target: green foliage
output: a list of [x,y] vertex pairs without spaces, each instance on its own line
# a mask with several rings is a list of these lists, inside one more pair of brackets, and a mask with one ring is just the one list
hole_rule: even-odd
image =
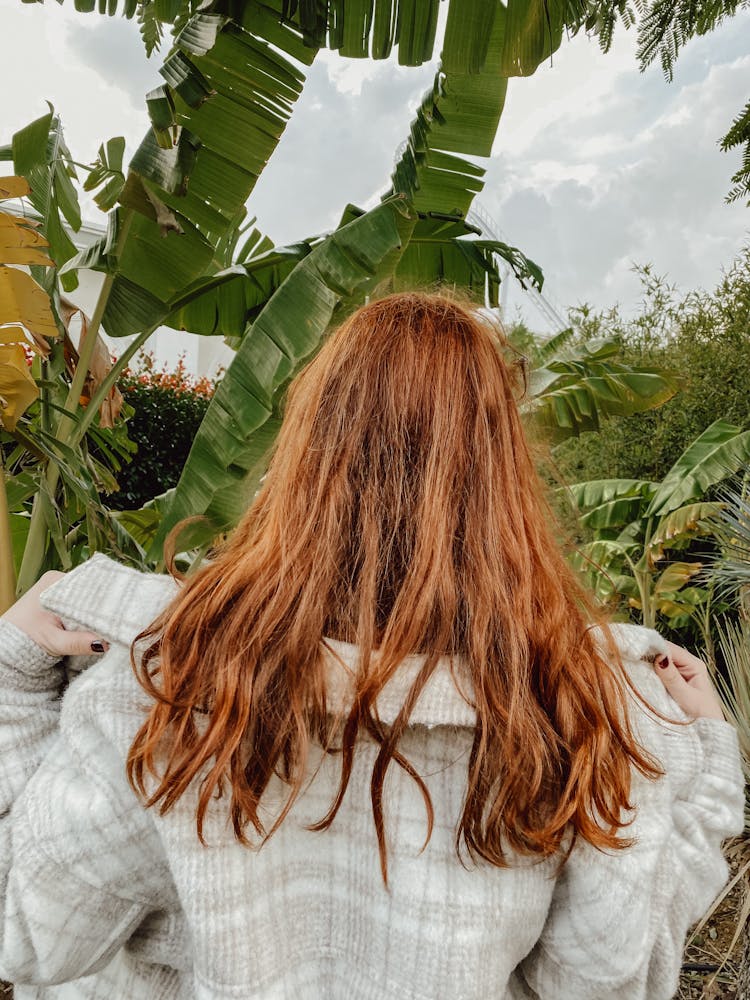
[[121,136],[117,136],[100,145],[96,161],[92,165],[88,175],[83,184],[83,190],[90,191],[100,189],[94,197],[96,203],[101,210],[107,212],[116,204],[125,183],[125,175],[123,171],[123,160],[125,149],[125,139]]
[[735,173],[732,178],[733,187],[726,197],[727,202],[732,202],[743,198],[750,197],[750,103],[749,101],[733,123],[731,128],[721,141],[721,147],[724,152],[738,147],[744,147],[741,166]]
[[578,482],[593,479],[632,479],[661,480],[686,448],[707,427],[720,417],[736,425],[747,426],[750,410],[750,249],[743,250],[712,293],[699,290],[682,297],[648,268],[640,268],[644,296],[639,313],[628,319],[616,309],[596,313],[584,308],[573,315],[576,338],[584,344],[606,332],[620,340],[622,360],[635,366],[665,367],[681,376],[681,392],[661,407],[636,416],[615,418],[604,421],[598,434],[587,434],[558,448],[555,456],[563,481]]
[[[594,340],[586,342],[576,338],[574,329],[562,331],[541,346],[526,341],[526,351],[532,368],[528,377],[528,394],[522,406],[523,417],[549,439],[558,443],[600,427],[601,420],[607,416],[639,413],[657,407],[674,396],[680,384],[669,371],[651,367],[635,366],[621,362],[619,342],[611,340]],[[523,338],[517,329],[514,336],[518,343]]]
[[570,486],[564,491],[582,516],[581,523],[592,539],[579,547],[574,560],[602,601],[621,602],[625,599],[629,607],[640,611],[644,625],[654,627],[658,616],[673,628],[686,627],[692,618],[704,617],[712,598],[712,587],[696,586],[693,579],[703,572],[703,560],[695,557],[695,541],[715,536],[720,504],[703,499],[707,492],[750,462],[750,432],[718,419],[689,445],[660,483],[633,479],[587,481]]
[[[50,104],[50,111],[13,134],[11,146],[0,151],[0,159],[12,160],[15,172],[27,180],[31,190],[28,196],[31,206],[42,220],[42,230],[49,243],[49,253],[59,270],[76,252],[76,247],[63,224],[63,219],[74,232],[81,226],[81,214],[75,185],[77,174],[70,152],[65,142],[61,121]],[[75,273],[67,273],[62,280],[62,286],[67,292],[76,289],[78,282]],[[39,281],[42,277],[38,268],[31,271]],[[46,278],[39,282],[51,288],[50,281]]]
[[[319,0],[315,3],[301,3],[296,0],[266,0],[257,10],[255,19],[267,21],[260,33],[270,35],[273,23],[294,25],[309,48],[337,50],[344,57],[386,59],[396,48],[400,65],[418,66],[433,58],[440,0],[346,0]],[[504,75],[529,75],[560,46],[564,28],[578,25],[586,9],[586,0],[507,0],[508,29],[503,48]],[[112,16],[120,12],[127,18],[137,17],[148,56],[159,47],[166,26],[172,25],[175,38],[202,4],[196,0],[111,0],[75,0],[76,9],[85,13],[96,11]],[[486,57],[487,39],[498,5],[484,0],[453,0],[449,10],[446,38],[451,56],[449,69],[476,73],[482,66]],[[224,3],[211,6],[223,14],[228,13],[235,5]],[[31,3],[44,0],[23,0]]]
[[154,0],[146,0],[138,5],[137,18],[143,43],[147,56],[151,56],[154,51],[159,49],[163,35],[163,26],[157,14],[157,6]]
[[602,49],[606,52],[610,50],[618,22],[626,29],[637,28],[637,58],[642,70],[658,58],[667,79],[672,80],[675,63],[682,48],[693,37],[708,34],[739,11],[750,7],[750,0],[586,0],[581,6],[581,15],[576,23],[571,25],[575,32],[582,28],[598,37]]
[[176,485],[193,441],[210,401],[214,387],[208,380],[191,378],[187,373],[182,359],[172,372],[165,367],[157,368],[152,355],[145,355],[119,380],[118,385],[127,404],[132,410],[127,423],[127,434],[137,450],[129,463],[123,466],[117,475],[118,490],[108,497],[108,506],[115,510],[128,510],[138,508]]
[[[556,448],[557,472],[562,480],[576,483],[568,492],[580,512],[581,554],[578,560],[601,597],[619,604],[626,613],[641,613],[676,631],[683,642],[712,644],[711,617],[728,607],[723,595],[713,593],[720,576],[707,570],[723,535],[716,522],[723,512],[724,498],[718,485],[735,471],[744,471],[750,461],[748,424],[750,416],[750,250],[744,250],[713,292],[698,291],[681,298],[647,267],[640,270],[644,293],[640,314],[625,320],[617,309],[596,314],[582,308],[573,316],[575,339],[586,342],[608,329],[620,340],[623,358],[633,365],[668,365],[681,374],[681,391],[663,406],[634,417],[614,417],[603,422],[598,434],[585,434]],[[697,577],[685,567],[698,565],[703,567]],[[678,569],[664,576],[665,571],[676,564]]]
[[[497,302],[498,259],[506,259],[522,280],[541,287],[542,271],[515,248],[492,240],[476,240],[463,218],[483,183],[483,168],[468,157],[489,156],[502,110],[508,76],[529,74],[561,44],[564,25],[576,23],[583,5],[575,0],[509,0],[507,5],[451,0],[440,69],[419,109],[389,190],[378,206],[365,213],[348,208],[335,232],[279,249],[254,229],[240,246],[248,198],[280,139],[304,85],[305,71],[323,45],[351,54],[382,56],[397,43],[400,62],[414,66],[432,57],[438,0],[301,4],[279,0],[194,3],[181,0],[124,0],[123,14],[139,16],[148,48],[156,47],[164,24],[175,23],[174,44],[160,71],[165,82],[145,97],[152,127],[126,167],[120,138],[104,143],[86,181],[103,207],[112,205],[105,237],[81,253],[60,255],[62,280],[72,282],[79,267],[100,270],[105,278],[64,404],[54,414],[54,447],[39,460],[47,466],[38,488],[19,581],[22,590],[59,561],[50,545],[54,525],[44,512],[65,500],[62,465],[49,456],[76,455],[120,370],[160,324],[226,336],[237,352],[196,433],[178,482],[147,509],[113,520],[157,563],[166,531],[182,518],[202,513],[210,533],[232,524],[257,480],[277,428],[286,384],[337,321],[368,296],[396,288],[440,282],[474,290],[488,303]],[[600,414],[641,410],[675,391],[667,376],[621,365],[580,347],[546,361],[545,384],[535,396],[535,407],[568,434],[596,424]],[[75,191],[67,152],[58,144],[44,147],[43,163],[55,197],[42,212],[48,231],[60,220],[57,208],[75,225]],[[112,370],[96,387],[85,410],[79,406],[99,327],[112,336],[132,338]],[[18,159],[48,140],[37,122],[32,135],[19,133],[12,149]],[[93,10],[93,0],[75,0],[78,10]],[[111,0],[98,6],[111,15],[119,6]]]

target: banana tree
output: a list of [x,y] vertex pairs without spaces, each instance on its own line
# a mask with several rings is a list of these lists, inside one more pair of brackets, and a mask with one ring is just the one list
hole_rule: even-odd
[[[522,279],[541,284],[541,271],[514,248],[477,238],[463,218],[483,183],[484,169],[465,156],[489,156],[503,108],[508,76],[529,74],[558,47],[575,4],[512,0],[506,5],[478,0],[450,0],[439,71],[421,103],[382,204],[368,213],[348,209],[336,232],[276,250],[260,236],[232,257],[253,187],[276,146],[303,87],[306,69],[324,45],[350,55],[384,57],[396,45],[401,63],[416,66],[433,56],[438,0],[372,6],[362,0],[302,6],[280,0],[208,3],[197,10],[180,2],[126,3],[122,10],[149,22],[152,42],[165,23],[174,23],[173,46],[160,71],[165,82],[146,96],[152,127],[126,169],[119,139],[104,144],[86,183],[104,207],[112,205],[105,238],[75,257],[65,248],[55,257],[60,280],[70,283],[81,266],[102,270],[105,278],[67,399],[54,429],[59,448],[78,448],[119,371],[160,324],[229,337],[238,352],[199,432],[177,488],[144,517],[157,527],[148,556],[157,559],[166,531],[187,514],[207,514],[214,532],[233,520],[237,497],[251,489],[273,436],[286,382],[321,341],[330,326],[368,294],[417,283],[445,282],[482,290],[488,303],[497,302],[498,259],[507,259]],[[49,561],[51,549],[40,496],[55,497],[60,472],[51,464],[35,504],[19,582],[20,590],[29,586]],[[77,405],[100,327],[112,336],[134,338],[82,412]],[[60,183],[51,187],[53,207],[67,193]],[[621,378],[614,393],[634,395]],[[43,213],[43,226],[55,227],[54,218]]]
[[[706,493],[750,462],[750,432],[718,419],[691,443],[660,483],[638,480],[598,480],[571,485],[563,490],[580,514],[582,526],[592,532],[595,539],[581,546],[574,559],[602,600],[625,598],[631,607],[639,610],[644,624],[653,628],[660,614],[674,627],[681,626],[708,606],[709,592],[704,586],[694,586],[695,579],[705,569],[703,560],[670,558],[673,552],[685,551],[696,538],[715,535],[722,501],[705,498]],[[707,633],[706,622],[699,622]]]
[[[0,428],[8,434],[14,431],[21,416],[39,395],[39,389],[29,370],[28,353],[33,350],[50,352],[45,336],[57,337],[58,332],[50,308],[48,295],[32,276],[13,265],[51,266],[52,262],[47,253],[48,242],[28,220],[0,209]],[[2,448],[0,446],[0,552],[13,552],[14,527],[8,498]],[[12,558],[0,562],[0,614],[15,600],[15,573]],[[29,193],[28,183],[20,177],[0,177],[0,200],[23,196]]]
[[[218,250],[244,218],[246,201],[282,133],[304,83],[304,72],[323,43],[350,53],[353,26],[367,23],[362,4],[336,4],[339,34],[327,32],[328,19],[281,2],[260,3],[248,0],[240,4],[211,4],[192,14],[175,4],[160,4],[151,11],[178,22],[173,45],[161,70],[165,82],[146,96],[152,127],[125,171],[118,142],[103,145],[89,187],[101,180],[100,202],[107,205],[116,194],[119,202],[110,212],[107,236],[101,245],[71,260],[68,246],[54,256],[62,280],[72,284],[78,266],[95,266],[105,271],[104,283],[63,412],[54,429],[61,448],[78,446],[95,407],[81,415],[76,406],[100,326],[113,337],[137,335],[120,360],[124,365],[155,328],[191,300],[185,292],[225,263]],[[444,151],[452,148],[488,154],[504,99],[504,76],[499,75],[499,62],[528,64],[530,48],[537,48],[540,59],[560,43],[558,36],[511,45],[515,33],[505,31],[505,9],[498,5],[491,18],[477,6],[468,16],[453,2],[445,35],[453,48],[451,74],[442,72],[421,112],[424,135],[415,131],[408,144],[409,161],[401,172],[413,189],[421,184],[432,195],[419,208],[460,214],[481,184],[481,169]],[[383,55],[398,38],[399,59],[416,66],[433,55],[436,2],[415,4],[411,16],[385,26],[381,16],[371,25],[376,53]],[[20,589],[27,588],[43,567],[48,550],[47,527],[38,496],[20,575]],[[58,204],[70,209],[71,200],[56,159],[54,181],[47,189]],[[385,266],[392,272],[411,232],[405,227]],[[55,496],[60,473],[51,464],[43,488],[47,496]],[[24,150],[41,144],[41,121],[31,129]],[[57,214],[37,207],[48,229],[58,231]],[[257,366],[272,364],[275,345],[269,341]],[[244,341],[252,316],[246,313],[238,336]],[[404,214],[415,227],[419,217],[413,205]],[[443,135],[442,148],[429,140],[434,131]],[[239,350],[235,363],[241,371],[246,351]],[[516,35],[535,30],[520,21]],[[245,384],[230,373],[226,386]],[[359,285],[344,283],[345,295]],[[21,143],[12,149],[18,159]]]
[[[75,451],[61,446],[53,431],[54,415],[61,411],[78,355],[69,333],[77,320],[85,337],[86,319],[55,287],[52,299],[44,286],[53,267],[50,244],[31,219],[0,209],[0,555],[0,607],[12,603],[15,592],[15,572],[27,540],[30,523],[27,508],[28,499],[40,489],[43,469],[55,467],[61,480],[61,496],[58,500],[43,495],[41,502],[50,539],[60,565],[72,566],[77,547],[76,533],[68,530],[74,523],[83,524],[89,544],[106,544],[119,551],[111,536],[119,534],[130,548],[133,543],[104,508],[99,494],[115,483],[110,466],[120,467],[116,452],[122,457],[124,438],[121,431],[109,435],[104,427],[112,427],[118,415],[119,392],[109,397],[85,441]],[[108,354],[100,340],[84,386],[84,400],[110,367]],[[0,198],[31,196],[27,179],[14,176],[0,179]],[[67,508],[69,524],[65,527],[58,516],[63,503]],[[38,170],[37,184],[44,171]]]
[[615,340],[600,340],[583,344],[577,341],[574,329],[566,329],[539,346],[525,349],[530,353],[529,398],[524,408],[527,418],[546,438],[558,443],[573,435],[599,429],[601,418],[638,413],[660,406],[674,396],[680,387],[680,379],[672,373],[660,369],[629,366],[617,360],[622,346]]

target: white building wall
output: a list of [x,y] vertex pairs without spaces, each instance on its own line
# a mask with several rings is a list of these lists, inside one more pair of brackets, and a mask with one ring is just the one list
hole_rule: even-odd
[[[154,353],[158,368],[163,365],[169,368],[175,367],[180,357],[184,357],[186,369],[193,375],[215,377],[219,370],[228,366],[235,353],[226,346],[222,337],[202,337],[183,331],[160,327],[154,332],[145,345],[145,350]],[[88,317],[92,315],[104,278],[102,274],[88,270],[79,270],[79,287],[67,295]],[[132,338],[112,338],[102,335],[114,356],[121,354]],[[97,238],[99,233],[89,231],[94,227],[87,227],[87,232],[76,234],[76,242],[83,246]]]

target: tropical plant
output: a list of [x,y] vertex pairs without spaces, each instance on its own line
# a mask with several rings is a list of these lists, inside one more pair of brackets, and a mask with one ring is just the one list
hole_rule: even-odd
[[735,424],[744,424],[750,413],[750,313],[750,248],[742,249],[712,290],[697,289],[681,294],[648,266],[637,268],[642,288],[642,302],[636,312],[626,315],[618,308],[595,311],[580,307],[571,316],[577,343],[587,344],[606,335],[620,342],[622,363],[638,368],[666,368],[680,374],[680,391],[670,402],[637,417],[616,417],[603,421],[598,432],[557,447],[555,457],[562,483],[604,478],[661,480],[686,448],[711,423],[721,417]]
[[[402,18],[390,21],[358,0],[313,8],[275,0],[213,3],[196,10],[176,3],[126,4],[124,10],[159,22],[175,21],[174,45],[161,70],[165,83],[146,97],[153,127],[125,168],[120,140],[104,143],[86,182],[105,207],[112,204],[105,238],[74,256],[67,245],[52,254],[60,281],[71,283],[78,268],[93,268],[105,274],[102,290],[80,346],[80,358],[54,425],[55,455],[79,450],[120,372],[159,324],[228,338],[237,353],[206,412],[176,487],[143,511],[116,520],[131,533],[132,558],[158,564],[167,532],[186,516],[204,515],[203,544],[233,522],[263,471],[264,458],[277,430],[287,383],[337,321],[367,297],[391,289],[442,282],[471,289],[488,305],[497,304],[498,260],[505,259],[521,281],[541,285],[541,271],[517,249],[486,239],[464,220],[473,198],[482,189],[484,169],[466,156],[489,156],[503,106],[508,75],[527,75],[559,45],[573,5],[514,0],[508,5],[450,0],[440,69],[422,102],[382,202],[367,212],[348,206],[336,231],[277,249],[246,220],[245,203],[281,135],[303,86],[305,69],[323,44],[350,54],[383,56],[397,43],[400,62],[416,66],[433,55],[437,0],[411,4]],[[10,150],[19,170],[19,150],[27,170],[36,170],[45,196],[35,202],[44,233],[59,232],[59,208],[76,221],[67,151],[50,143],[52,119],[35,122]],[[599,367],[585,390],[592,405],[583,407],[572,386],[583,368],[555,372],[546,389],[578,400],[568,430],[573,432],[601,413],[643,407],[630,372],[610,370],[604,356],[587,360]],[[61,489],[59,463],[49,462],[37,491],[19,575],[20,591],[60,558],[51,539],[48,511]],[[80,409],[79,403],[101,328],[112,336],[134,338]],[[657,393],[672,392],[657,378]]]
[[[48,294],[30,274],[13,265],[51,266],[52,262],[47,253],[48,241],[25,219],[2,209],[0,213],[0,372],[0,427],[7,433],[15,431],[20,417],[40,394],[37,384],[29,371],[29,356],[32,351],[49,354],[49,345],[45,337],[57,337],[58,330],[51,312]],[[13,526],[7,492],[2,448],[0,446],[0,552],[13,552]],[[12,561],[8,559],[0,561],[0,613],[13,602],[15,593],[15,575]],[[0,200],[29,194],[29,186],[22,177],[0,178]]]
[[[45,236],[38,221],[6,211],[0,212],[0,379],[3,399],[0,417],[0,542],[0,605],[7,607],[15,597],[15,573],[26,545],[30,524],[27,507],[29,498],[36,494],[56,564],[71,567],[83,552],[82,535],[93,545],[110,544],[114,552],[122,550],[115,540],[118,534],[127,545],[134,545],[110,517],[99,496],[115,486],[112,467],[117,468],[128,447],[124,436],[107,433],[119,414],[119,392],[110,390],[92,413],[93,424],[75,451],[63,446],[55,432],[56,418],[64,412],[72,378],[80,368],[78,404],[84,407],[110,367],[109,355],[99,337],[94,339],[87,368],[82,368],[70,333],[77,325],[85,341],[89,321],[63,294],[64,289],[55,280],[53,254],[64,259],[76,250],[57,213],[78,225],[80,221],[72,167],[59,123],[51,113],[15,135],[13,146],[0,154],[24,166],[35,187],[25,177],[13,176],[0,179],[0,195],[28,199],[47,220]],[[59,499],[41,492],[41,469],[53,470],[61,483]],[[58,516],[63,506],[68,511],[64,521]],[[30,152],[40,147],[37,161]]]
[[[574,32],[583,29],[598,36],[603,52],[610,50],[618,20],[626,28],[637,26],[637,57],[642,71],[658,58],[667,81],[672,81],[675,63],[683,46],[693,37],[708,34],[739,11],[750,8],[750,0],[633,0],[586,0],[577,24],[572,26]],[[723,151],[743,147],[743,162],[732,178],[733,186],[725,198],[729,202],[747,198],[750,205],[750,101],[737,116],[720,143]]]
[[746,794],[750,783],[750,601],[750,504],[747,493],[747,474],[740,481],[721,491],[721,507],[714,522],[718,550],[708,562],[706,573],[728,608],[728,613],[717,618],[713,624],[714,642],[706,645],[709,664],[721,694],[726,714],[737,730],[746,781],[745,832],[728,846],[727,854],[734,864],[733,878],[701,922],[707,921],[729,892],[739,884],[743,890],[743,900],[736,920],[733,938],[724,951],[722,966],[729,957],[738,941],[743,939],[737,978],[737,996],[746,996],[750,988],[750,812],[750,797]]
[[620,360],[623,345],[616,339],[599,339],[583,342],[571,326],[543,343],[531,338],[523,338],[531,369],[528,381],[528,399],[523,408],[526,416],[549,440],[559,443],[588,431],[598,431],[603,417],[638,414],[659,407],[673,397],[680,387],[682,381],[667,369],[626,364]]
[[118,384],[129,410],[126,434],[137,450],[117,474],[117,491],[107,497],[107,506],[113,510],[132,510],[138,508],[176,485],[193,441],[214,392],[214,381],[205,377],[194,377],[188,371],[183,357],[173,366],[157,365],[153,354],[146,354],[136,359],[135,365],[124,373]]
[[581,523],[595,538],[579,547],[574,559],[602,600],[626,600],[630,608],[639,612],[644,625],[654,628],[658,615],[673,628],[685,625],[693,616],[702,621],[704,638],[710,643],[710,631],[705,616],[709,610],[711,585],[703,579],[704,561],[689,555],[688,559],[673,558],[671,554],[686,551],[695,539],[715,534],[721,501],[705,498],[708,491],[750,462],[750,432],[722,420],[715,421],[687,448],[661,482],[642,480],[601,480],[580,483],[564,488],[575,508],[582,513]]

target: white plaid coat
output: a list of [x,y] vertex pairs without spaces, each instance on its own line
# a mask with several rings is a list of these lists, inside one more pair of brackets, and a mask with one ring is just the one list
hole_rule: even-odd
[[[578,843],[560,875],[555,861],[519,860],[507,869],[460,864],[455,852],[455,828],[465,789],[465,769],[475,716],[455,687],[444,663],[420,699],[402,747],[428,784],[436,812],[434,834],[424,850],[425,808],[414,783],[393,766],[386,784],[386,824],[390,845],[388,890],[381,878],[369,797],[373,747],[363,741],[343,807],[329,832],[311,833],[305,828],[326,813],[336,786],[338,760],[326,759],[282,828],[259,851],[239,846],[227,825],[225,799],[213,803],[205,830],[209,846],[201,847],[195,832],[195,794],[186,794],[166,817],[143,808],[126,781],[124,761],[147,702],[129,667],[129,642],[168,602],[176,585],[168,578],[138,574],[98,555],[45,592],[44,603],[69,625],[90,628],[112,643],[108,653],[74,680],[61,698],[63,668],[12,625],[0,619],[0,977],[16,983],[16,1000],[189,1000],[667,1000],[675,991],[686,930],[701,914],[728,877],[720,842],[743,828],[743,788],[736,733],[728,723],[706,719],[681,727],[656,721],[634,702],[633,711],[642,741],[663,763],[667,775],[654,783],[635,779],[634,847],[611,855]],[[653,706],[680,715],[645,659],[665,647],[656,632],[621,626],[618,635],[627,668]],[[356,660],[356,648],[332,642],[328,691],[334,705],[347,697],[347,670]],[[419,661],[408,660],[378,703],[382,719],[393,719]],[[273,786],[268,793],[269,810],[283,790]]]

